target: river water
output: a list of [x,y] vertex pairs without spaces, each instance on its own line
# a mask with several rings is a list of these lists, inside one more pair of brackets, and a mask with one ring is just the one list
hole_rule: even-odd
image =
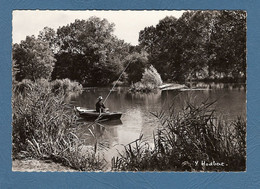
[[[226,120],[230,121],[234,119],[238,116],[246,117],[246,85],[238,84],[210,84],[198,83],[191,86],[197,90],[191,90],[181,91],[177,90],[165,91],[159,91],[152,93],[129,93],[128,88],[120,87],[113,91],[104,105],[112,111],[118,111],[123,112],[123,114],[120,121],[111,121],[102,123],[103,126],[88,127],[84,126],[78,128],[78,133],[81,139],[85,139],[87,143],[93,143],[97,140],[102,143],[102,146],[109,148],[106,154],[106,158],[109,162],[110,157],[118,155],[116,151],[122,149],[122,145],[125,145],[137,139],[143,133],[143,139],[152,144],[153,138],[153,133],[158,125],[158,120],[151,113],[151,112],[155,113],[161,111],[162,109],[167,110],[170,105],[174,102],[175,109],[180,109],[187,99],[195,103],[199,103],[204,100],[212,101],[217,100],[213,107],[217,109],[217,114]],[[90,108],[94,109],[97,97],[101,95],[104,99],[109,92],[110,88],[91,88],[85,89],[82,94],[71,98],[71,104],[78,106]],[[91,136],[95,136],[92,141]]]

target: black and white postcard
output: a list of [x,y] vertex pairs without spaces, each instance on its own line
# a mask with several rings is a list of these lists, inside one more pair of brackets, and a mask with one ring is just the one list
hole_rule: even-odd
[[13,10],[12,33],[12,170],[16,172],[32,171],[37,172],[97,172],[149,172],[246,172],[246,119],[247,39],[247,12],[243,10],[136,10]]

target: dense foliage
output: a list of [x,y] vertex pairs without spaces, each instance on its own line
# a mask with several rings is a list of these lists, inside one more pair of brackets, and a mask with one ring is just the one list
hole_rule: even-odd
[[155,68],[151,65],[149,68],[145,68],[145,70],[143,74],[142,73],[142,77],[141,82],[144,83],[150,83],[156,85],[154,86],[158,86],[162,85],[162,80],[160,75]]
[[24,79],[29,79],[34,81],[41,78],[50,79],[53,69],[55,61],[54,55],[50,48],[49,47],[49,43],[44,41],[40,39],[36,39],[33,35],[32,37],[27,36],[25,41],[21,41],[21,43],[19,44],[14,44],[13,49],[14,70],[16,71],[15,78],[18,82]]
[[109,22],[105,19],[101,19],[96,17],[92,17],[87,20],[77,20],[65,26],[60,27],[56,31],[50,28],[46,27],[39,33],[38,38],[32,36],[27,38],[19,44],[13,44],[13,56],[15,75],[16,80],[29,79],[34,80],[40,78],[44,78],[49,79],[51,74],[52,79],[63,79],[68,78],[79,82],[84,85],[91,86],[103,86],[108,85],[114,82],[129,62],[131,63],[122,78],[121,82],[130,84],[140,81],[145,69],[151,65],[158,71],[163,81],[208,80],[226,80],[234,82],[245,81],[246,75],[246,11],[187,11],[178,19],[171,17],[166,17],[160,21],[156,26],[149,26],[140,31],[139,36],[139,46],[132,46],[119,39],[113,34],[114,28],[114,24]]
[[130,91],[139,92],[150,92],[158,88],[163,83],[160,75],[155,68],[151,65],[150,67],[146,68],[145,69],[142,75],[141,81],[139,81],[131,85],[130,90]]
[[145,49],[146,49],[149,54],[149,63],[153,64],[161,75],[163,80],[174,80],[181,81],[187,79],[233,79],[234,83],[240,80],[245,80],[246,74],[246,12],[242,11],[187,11],[178,19],[171,17],[167,17],[161,20],[155,27],[151,26],[146,28],[140,32],[139,38],[140,46]]
[[57,43],[59,47],[58,53],[56,55],[57,62],[52,77],[60,79],[69,77],[68,78],[75,80],[85,85],[101,86],[110,84],[117,78],[123,69],[123,65],[121,63],[124,57],[128,55],[129,45],[118,39],[112,33],[114,29],[114,24],[109,23],[106,19],[101,19],[96,17],[92,17],[87,20],[75,20],[75,22],[66,26],[60,27],[57,31]]
[[[13,153],[12,155],[13,159],[20,158],[25,158],[48,159],[59,162],[63,164],[79,170],[98,170],[102,168],[102,160],[96,152],[94,148],[87,148],[87,151],[82,151],[83,143],[74,133],[75,128],[79,126],[73,109],[67,107],[65,103],[65,97],[64,92],[73,89],[74,84],[68,84],[68,81],[58,81],[51,83],[46,80],[42,79],[34,82],[30,80],[24,80],[14,85],[13,86],[13,96],[12,100],[13,114],[13,120],[12,124],[13,128],[13,149],[12,147]],[[63,87],[57,87],[58,82]],[[77,90],[79,90],[81,86],[76,86]],[[64,86],[67,86],[65,90]]]
[[146,66],[147,68],[147,64],[148,58],[147,60],[147,55],[142,53],[133,53],[125,58],[124,63],[126,65],[130,64],[129,65],[127,69],[126,70],[126,71],[128,78],[128,82],[130,83],[134,83],[140,81],[142,77],[143,71],[144,73]]
[[[179,81],[205,79],[221,79],[236,82],[245,81],[246,75],[246,13],[242,11],[187,11],[178,19],[171,17],[167,17],[159,21],[158,25],[144,28],[139,34],[139,46],[132,46],[119,39],[113,34],[114,24],[96,17],[92,17],[87,20],[77,20],[56,30],[46,27],[36,36],[27,36],[25,40],[13,45],[13,94],[12,98],[13,114],[13,158],[30,157],[41,159],[51,159],[80,170],[98,170],[102,168],[104,160],[97,158],[96,147],[82,150],[82,146],[87,146],[74,134],[73,129],[80,124],[76,121],[73,110],[65,104],[65,98],[69,91],[81,91],[84,86],[106,86],[116,81],[123,70],[127,67],[119,83],[124,84],[132,84],[132,90],[146,92],[155,89],[165,81]],[[198,107],[189,104],[183,111],[176,114],[172,108],[169,115],[162,113],[154,115],[160,120],[161,126],[154,138],[154,149],[149,147],[139,139],[135,141],[136,149],[130,143],[126,148],[126,154],[117,159],[113,159],[113,168],[119,170],[208,170],[204,167],[194,167],[194,161],[225,161],[228,165],[217,170],[234,170],[237,166],[244,170],[245,164],[245,123],[241,118],[227,125],[216,121],[213,110],[208,109],[209,105],[205,102]]]

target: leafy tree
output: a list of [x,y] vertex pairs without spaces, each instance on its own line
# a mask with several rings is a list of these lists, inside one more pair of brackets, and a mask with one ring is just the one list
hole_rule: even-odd
[[216,73],[221,73],[225,75],[223,76],[229,77],[238,78],[246,76],[246,12],[242,11],[221,11],[217,18],[216,17],[215,32],[211,36],[213,51],[215,55],[215,60],[212,64],[213,70]]
[[[211,32],[212,23],[214,19],[214,16],[216,12],[212,11],[211,12],[207,11],[190,11],[185,13],[184,13],[178,21],[178,25],[181,26],[179,32],[183,36],[179,37],[183,40],[181,42],[182,50],[181,61],[183,62],[182,66],[183,74],[186,79],[196,79],[200,75],[202,75],[208,65],[210,56],[210,51],[209,44]],[[204,73],[204,77],[207,77],[207,73]]]
[[165,17],[164,19],[160,20],[156,27],[148,27],[141,31],[139,37],[140,46],[147,50],[149,54],[148,58],[150,63],[156,68],[162,77],[163,80],[172,80],[178,77],[180,70],[180,61],[179,57],[180,51],[180,47],[178,38],[177,33],[177,19],[174,17]]
[[148,60],[147,58],[147,54],[144,52],[140,54],[141,53],[134,52],[136,53],[131,54],[126,57],[124,61],[124,65],[127,66],[129,63],[128,69],[127,67],[126,72],[128,76],[128,82],[131,83],[135,83],[141,80],[143,72],[144,72],[146,67],[147,67]]
[[14,44],[13,47],[13,61],[14,65],[13,66],[16,71],[15,78],[18,82],[24,79],[29,79],[34,81],[39,78],[50,79],[50,78],[55,60],[53,52],[50,50],[49,45],[48,43],[36,38],[32,35],[31,37],[27,36],[25,41],[21,41],[21,43],[19,44]]
[[246,72],[246,15],[244,11],[187,11],[178,19],[171,17],[165,17],[164,19],[160,20],[156,27],[146,27],[144,30],[140,31],[139,38],[140,46],[148,52],[148,62],[156,68],[162,77],[163,80],[180,81],[188,79],[197,79],[229,77],[234,78],[245,78]]
[[57,31],[57,39],[60,49],[56,56],[57,61],[53,75],[53,79],[59,78],[60,79],[67,77],[72,78],[86,85],[99,86],[110,84],[117,78],[123,69],[121,62],[128,53],[129,51],[129,45],[124,42],[113,35],[114,25],[113,23],[109,23],[106,19],[101,19],[96,17],[92,17],[87,20],[78,20],[66,26],[60,27]]
[[157,34],[156,28],[153,26],[148,26],[150,27],[145,27],[143,31],[142,29],[139,34],[139,38],[138,40],[141,47],[147,52],[151,55],[155,52],[156,48],[156,44],[159,40],[159,36]]
[[143,74],[142,73],[142,77],[141,82],[144,84],[146,84],[150,83],[154,85],[155,86],[159,86],[163,84],[161,83],[163,83],[160,75],[155,68],[151,65],[149,68],[145,68],[145,70]]
[[49,43],[49,46],[51,50],[56,54],[59,49],[59,48],[57,44],[58,43],[57,40],[57,35],[55,30],[51,28],[47,27],[43,27],[45,28],[43,30],[39,32],[38,39],[40,39],[42,41]]

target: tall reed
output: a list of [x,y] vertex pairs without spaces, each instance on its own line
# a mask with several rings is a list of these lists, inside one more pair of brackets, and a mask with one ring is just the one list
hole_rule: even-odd
[[60,162],[73,168],[84,171],[89,170],[98,170],[102,169],[103,164],[102,160],[93,148],[86,148],[82,150],[85,146],[81,140],[75,134],[74,130],[79,126],[75,114],[72,109],[67,107],[65,103],[65,97],[64,90],[60,90],[53,93],[53,88],[51,84],[45,80],[40,80],[36,82],[25,81],[13,86],[13,95],[12,99],[13,113],[13,120],[12,124],[13,128],[13,158],[26,158],[49,159]]
[[176,111],[174,105],[170,107],[168,111],[163,111],[153,114],[160,123],[154,135],[154,141],[152,147],[140,138],[134,142],[125,146],[125,151],[118,157],[112,159],[113,170],[134,171],[244,171],[246,159],[246,122],[240,117],[233,121],[228,123],[220,118],[216,117],[215,109],[211,106],[216,102],[208,102],[207,100],[199,104],[195,105],[193,103],[187,102],[181,111]]

